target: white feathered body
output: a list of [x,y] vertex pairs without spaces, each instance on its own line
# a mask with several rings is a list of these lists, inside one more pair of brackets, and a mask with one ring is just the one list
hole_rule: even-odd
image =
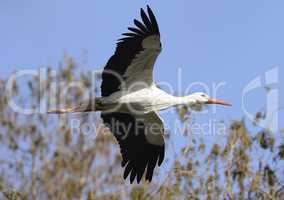
[[154,85],[152,85],[152,86],[141,89],[134,91],[126,92],[128,91],[119,91],[111,95],[112,96],[102,98],[101,100],[103,105],[121,105],[117,107],[118,111],[123,112],[129,112],[129,109],[132,109],[131,112],[136,112],[141,114],[145,114],[154,111],[158,111],[166,109],[178,104],[183,100],[178,97],[173,96],[160,89]]

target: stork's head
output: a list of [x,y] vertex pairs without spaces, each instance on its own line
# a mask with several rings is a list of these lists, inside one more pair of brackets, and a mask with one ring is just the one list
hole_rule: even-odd
[[195,110],[201,110],[204,105],[211,104],[217,104],[225,106],[231,106],[231,104],[225,101],[220,99],[212,98],[208,95],[205,93],[201,92],[197,92],[192,94],[188,96],[187,96],[189,103],[190,107],[191,107]]

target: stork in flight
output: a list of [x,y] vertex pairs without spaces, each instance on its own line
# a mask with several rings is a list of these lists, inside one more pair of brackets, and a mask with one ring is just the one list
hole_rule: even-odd
[[145,179],[151,182],[156,165],[160,166],[164,160],[165,150],[165,145],[163,136],[164,132],[163,120],[158,116],[158,111],[180,105],[186,105],[193,109],[208,104],[217,104],[230,106],[230,104],[222,100],[211,98],[206,94],[201,92],[195,93],[188,96],[180,97],[173,96],[158,88],[155,84],[153,77],[153,68],[156,60],[162,49],[160,38],[160,33],[156,19],[150,7],[147,6],[148,16],[142,8],[141,15],[142,21],[134,20],[135,27],[128,27],[129,32],[122,34],[124,37],[118,41],[115,53],[108,61],[102,74],[101,97],[95,98],[93,102],[86,104],[82,104],[74,108],[54,110],[48,113],[55,113],[84,112],[101,111],[101,115],[103,122],[110,130],[114,135],[119,143],[122,157],[122,167],[125,167],[124,180],[130,175],[130,184],[136,179],[139,184],[145,171]]

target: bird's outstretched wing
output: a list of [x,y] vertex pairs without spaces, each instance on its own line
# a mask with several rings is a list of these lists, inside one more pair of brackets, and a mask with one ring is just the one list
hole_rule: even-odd
[[108,61],[105,67],[102,75],[102,79],[101,92],[103,97],[108,96],[117,91],[121,89],[129,89],[134,83],[136,84],[135,89],[138,83],[140,88],[153,83],[153,67],[156,60],[161,50],[160,34],[158,25],[155,17],[152,11],[148,5],[147,8],[148,16],[142,8],[141,13],[142,22],[135,19],[134,21],[135,27],[130,27],[127,29],[131,32],[121,34],[127,37],[119,39],[117,45],[116,50],[114,54]]
[[163,123],[159,116],[155,112],[151,112],[144,115],[134,116],[130,114],[122,113],[114,113],[102,114],[103,121],[115,136],[120,146],[122,157],[122,166],[125,167],[124,176],[125,180],[130,174],[130,184],[136,179],[138,184],[146,170],[145,179],[151,182],[155,166],[158,164],[160,166],[164,160],[165,148],[163,135],[164,131]]

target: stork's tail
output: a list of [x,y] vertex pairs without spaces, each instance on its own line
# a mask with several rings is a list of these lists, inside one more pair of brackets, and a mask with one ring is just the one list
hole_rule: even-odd
[[92,101],[84,102],[73,108],[59,109],[50,110],[46,113],[51,114],[57,114],[74,113],[87,112],[91,112],[100,111],[102,106],[102,102],[100,96],[99,98],[95,98],[95,100],[93,103]]
[[74,108],[67,108],[65,109],[58,109],[50,110],[46,113],[51,114],[60,114],[71,113],[75,113],[76,111],[76,109]]

